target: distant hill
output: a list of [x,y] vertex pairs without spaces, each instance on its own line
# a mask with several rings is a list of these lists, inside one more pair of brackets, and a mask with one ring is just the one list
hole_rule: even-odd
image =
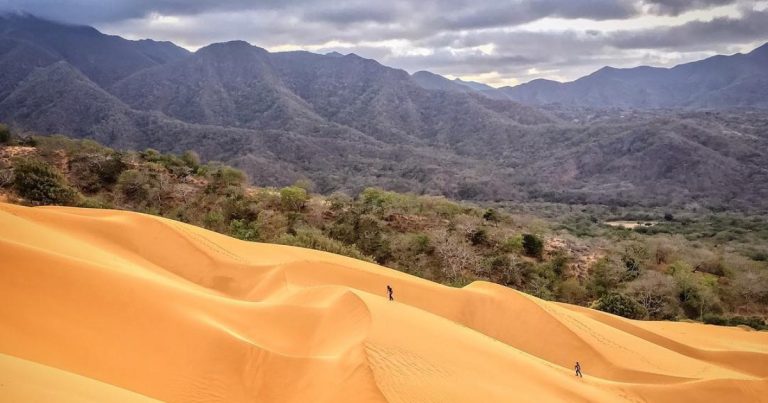
[[433,90],[440,90],[452,92],[467,93],[475,93],[492,99],[503,100],[509,100],[508,97],[497,89],[486,84],[472,81],[465,81],[458,78],[451,80],[440,75],[425,71],[420,71],[415,73],[411,76],[413,80],[423,88]]
[[536,80],[514,87],[505,87],[498,90],[510,99],[529,104],[558,104],[587,107],[661,108],[670,107],[699,108],[768,107],[768,43],[747,54],[737,54],[730,56],[719,55],[706,59],[669,68],[640,67],[625,69],[606,67],[572,82],[562,83],[546,80]]
[[[765,207],[768,194],[768,134],[765,113],[589,110],[578,107],[533,107],[498,97],[499,91],[421,71],[413,75],[352,54],[273,53],[241,41],[213,44],[191,53],[167,42],[131,41],[99,33],[94,28],[65,25],[28,16],[13,15],[0,18],[0,120],[18,129],[96,139],[111,146],[132,149],[150,148],[178,152],[194,148],[204,159],[225,161],[244,169],[256,184],[283,185],[305,177],[314,180],[320,192],[355,191],[374,185],[396,190],[481,200],[540,200],[578,202],[663,204],[695,202],[732,207]],[[717,93],[743,103],[748,95],[760,100],[760,87],[736,78],[760,74],[757,70],[731,68],[730,86]],[[641,68],[635,71],[606,69],[592,76],[622,82],[641,75],[647,88],[660,69]],[[710,77],[711,88],[722,87],[706,67],[687,67],[687,76]],[[612,94],[638,95],[631,84],[608,86]],[[551,90],[566,91],[563,84],[541,81],[528,84]],[[610,94],[596,91],[592,98],[613,106],[630,106],[610,103]],[[732,60],[748,59],[757,66],[761,53],[756,51]],[[698,102],[705,107],[714,98],[701,97]],[[544,96],[533,90],[531,99]],[[701,93],[713,92],[699,85]]]
[[460,83],[437,74],[426,71],[418,71],[412,75],[412,79],[418,83],[422,88],[433,90],[439,90],[466,93],[477,92],[477,90],[471,86]]

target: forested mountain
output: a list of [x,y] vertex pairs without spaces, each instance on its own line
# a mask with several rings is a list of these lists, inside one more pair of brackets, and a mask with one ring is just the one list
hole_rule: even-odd
[[[92,28],[66,25],[27,16],[12,15],[0,18],[0,120],[18,129],[91,138],[124,149],[156,148],[165,151],[197,150],[203,158],[222,160],[244,169],[255,184],[283,185],[304,177],[314,180],[321,192],[354,191],[373,185],[396,190],[482,200],[544,199],[557,201],[626,204],[698,203],[732,207],[765,207],[768,194],[768,115],[761,112],[632,111],[530,106],[486,94],[488,89],[426,73],[413,75],[358,56],[301,52],[272,53],[242,41],[213,44],[191,53],[167,42],[131,41],[101,33]],[[730,68],[727,81],[734,85],[758,70]],[[710,69],[695,64],[686,68],[718,85]],[[764,103],[765,92],[733,90],[734,97],[752,94]],[[721,60],[758,60],[762,51]],[[626,77],[624,71],[604,71],[599,76]],[[564,84],[548,83],[553,89]]]
[[546,80],[537,80],[514,87],[505,87],[498,90],[510,99],[531,104],[548,104],[555,103],[569,105],[596,107],[659,108],[673,107],[694,108],[751,107],[768,107],[768,43],[748,53],[728,56],[719,55],[700,61],[684,64],[671,68],[640,67],[625,69],[606,67],[572,82],[562,83]]

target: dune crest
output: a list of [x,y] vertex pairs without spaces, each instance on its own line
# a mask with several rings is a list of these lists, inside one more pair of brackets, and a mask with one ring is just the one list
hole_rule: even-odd
[[[462,289],[454,289],[365,262],[321,252],[283,246],[245,242],[166,219],[120,211],[65,208],[29,208],[0,203],[0,373],[0,401],[38,400],[83,401],[268,402],[445,402],[576,401],[591,402],[768,401],[768,333],[695,324],[633,321],[580,307],[548,302],[490,283],[474,283]],[[572,367],[575,361],[581,361],[585,378],[574,377]],[[393,286],[395,302],[386,299],[386,284]]]

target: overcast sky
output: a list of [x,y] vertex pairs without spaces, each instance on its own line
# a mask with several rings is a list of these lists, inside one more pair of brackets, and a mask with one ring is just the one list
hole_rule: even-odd
[[104,32],[132,39],[148,38],[171,41],[192,51],[213,42],[241,39],[273,51],[302,49],[322,53],[333,51],[358,54],[410,72],[427,70],[448,76],[484,82],[494,86],[512,85],[540,78],[572,80],[605,66],[628,67],[640,65],[669,66],[714,55],[748,51],[768,41],[768,0],[443,0],[262,0],[0,0],[0,10],[25,11],[42,17],[94,26]]

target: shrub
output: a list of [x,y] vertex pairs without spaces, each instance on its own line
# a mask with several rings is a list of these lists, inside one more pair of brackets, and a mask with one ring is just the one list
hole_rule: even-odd
[[432,250],[429,237],[425,234],[413,234],[408,237],[408,249],[414,254],[423,254],[430,253]]
[[543,251],[543,242],[538,236],[531,234],[524,234],[522,238],[522,246],[524,253],[528,256],[537,258],[541,258]]
[[563,251],[557,251],[551,259],[547,264],[548,268],[559,278],[565,275],[566,268],[568,267],[569,257]]
[[14,162],[14,188],[19,195],[33,204],[40,205],[73,205],[77,198],[77,192],[69,186],[59,172],[53,167],[44,161],[21,159]]
[[602,258],[595,263],[591,269],[589,281],[587,284],[587,288],[592,296],[599,298],[616,289],[621,281],[623,274],[622,270],[618,269],[616,263],[606,258]]
[[490,222],[496,222],[500,221],[501,217],[497,210],[490,208],[485,211],[483,215],[483,219]]
[[375,216],[368,214],[359,216],[354,227],[354,232],[357,246],[365,255],[373,256],[378,263],[383,264],[391,257],[391,250],[389,242],[384,233],[385,229],[384,224],[378,220]]
[[318,230],[313,228],[302,228],[297,230],[295,234],[283,234],[277,241],[277,243],[285,245],[301,247],[333,253],[371,262],[371,258],[365,255],[353,245],[346,245],[343,243],[327,237]]
[[8,126],[4,125],[5,124],[0,124],[0,144],[6,144],[10,142],[11,138],[11,134],[9,129]]
[[502,252],[509,253],[522,253],[523,249],[523,238],[520,234],[516,236],[507,238],[501,243],[500,248]]
[[295,186],[291,186],[280,189],[280,199],[282,210],[297,212],[303,210],[309,197],[305,189]]
[[504,254],[505,255],[497,255],[484,259],[482,265],[486,276],[490,279],[495,282],[504,284],[506,279],[504,277],[509,270],[512,264],[512,260],[508,255]]
[[228,166],[216,165],[208,167],[210,179],[208,189],[209,193],[220,192],[229,188],[235,188],[240,189],[246,183],[247,178],[244,172]]
[[710,324],[714,325],[725,326],[729,324],[728,319],[725,318],[719,315],[713,314],[707,314],[703,316],[702,321],[706,324]]
[[728,324],[732,326],[736,326],[743,325],[748,326],[756,330],[766,330],[766,325],[765,321],[761,318],[756,316],[748,317],[739,316],[735,316],[728,319]]
[[632,319],[640,319],[646,316],[645,309],[632,298],[623,294],[615,293],[611,293],[603,296],[595,303],[594,308],[612,314]]
[[70,174],[79,188],[87,193],[94,193],[115,184],[126,167],[122,159],[122,155],[118,153],[113,153],[107,156],[97,155],[84,155],[71,159],[69,164]]
[[200,157],[195,151],[189,150],[183,153],[180,158],[186,165],[188,167],[195,171],[200,167]]
[[587,301],[588,293],[585,287],[579,283],[579,281],[575,278],[570,278],[560,283],[557,292],[559,301],[561,301],[573,304],[582,304]]
[[209,229],[217,230],[225,223],[225,218],[222,212],[217,210],[209,211],[204,218],[204,222],[205,226]]
[[100,209],[105,209],[114,208],[111,204],[104,201],[98,198],[90,197],[84,197],[77,203],[77,207],[87,208]]
[[489,237],[486,230],[482,228],[471,231],[469,234],[468,238],[472,245],[477,246],[484,246],[489,244]]
[[315,188],[315,187],[314,183],[310,180],[305,178],[303,178],[296,181],[293,186],[301,188],[305,190],[308,194],[313,192]]
[[235,219],[230,222],[229,230],[229,234],[234,237],[242,240],[249,241],[259,241],[259,232],[258,227],[255,222],[250,222],[243,220]]
[[144,203],[148,202],[152,194],[157,186],[156,181],[145,172],[133,169],[122,172],[117,181],[117,189],[119,193],[121,193],[126,200],[138,203]]

